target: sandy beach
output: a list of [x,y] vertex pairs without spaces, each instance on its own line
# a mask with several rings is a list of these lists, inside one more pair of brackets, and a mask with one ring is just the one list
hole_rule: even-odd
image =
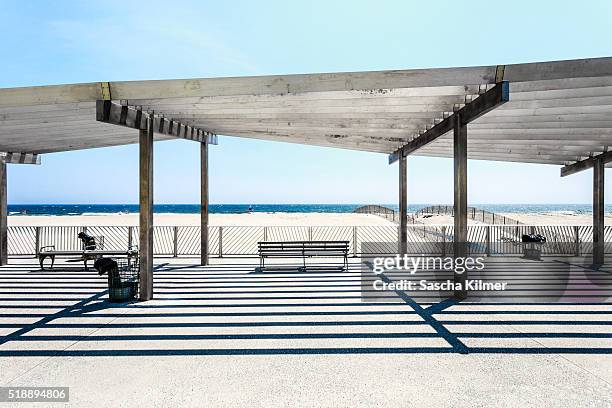
[[[436,214],[427,214],[427,217],[420,216],[415,219],[419,223],[427,225],[454,225],[454,220],[451,215],[441,214],[440,215]],[[468,219],[468,225],[486,225],[481,222],[476,220]],[[410,219],[409,224],[410,226]]]
[[[374,226],[395,225],[395,224],[379,216],[368,214],[346,213],[244,213],[240,214],[209,214],[209,222],[211,226]],[[8,216],[8,226],[137,226],[140,218],[136,212],[131,214],[85,215],[63,216]],[[154,214],[154,224],[162,226],[179,226],[200,225],[200,214]]]
[[[209,221],[211,226],[382,226],[397,225],[382,217],[370,214],[344,213],[279,213],[209,214]],[[138,213],[124,214],[78,215],[70,216],[8,216],[8,226],[133,226],[138,225]],[[505,213],[501,214],[527,225],[592,225],[592,216],[588,214],[557,213]],[[154,214],[154,225],[167,226],[176,226],[199,225],[199,214]],[[416,218],[419,223],[430,225],[453,225],[453,217],[449,215],[431,215],[426,218],[422,217]],[[485,225],[481,222],[469,219],[468,225]],[[608,225],[612,224],[612,215],[607,215],[605,220]]]

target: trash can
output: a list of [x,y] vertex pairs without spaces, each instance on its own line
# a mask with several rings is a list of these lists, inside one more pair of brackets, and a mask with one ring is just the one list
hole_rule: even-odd
[[539,243],[527,243],[523,244],[523,251],[524,257],[525,259],[534,260],[541,260],[541,256],[542,250],[541,248],[544,243],[543,242]]
[[117,267],[108,272],[108,280],[109,302],[126,302],[131,301],[137,298],[139,289],[139,264],[138,260],[117,260]]
[[521,239],[523,246],[524,259],[537,260],[541,260],[542,246],[547,242],[546,237],[540,234],[523,234]]

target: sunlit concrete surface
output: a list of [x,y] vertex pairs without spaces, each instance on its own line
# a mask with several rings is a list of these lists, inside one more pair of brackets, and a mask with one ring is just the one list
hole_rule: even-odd
[[[359,265],[353,260],[349,272],[329,271],[300,273],[290,270],[255,273],[256,259],[213,259],[210,267],[200,267],[195,259],[155,258],[155,299],[145,303],[111,304],[106,301],[106,278],[80,270],[80,264],[60,261],[54,271],[40,271],[34,259],[11,259],[11,265],[0,268],[0,361],[0,386],[70,386],[70,405],[79,406],[175,406],[483,406],[611,406],[612,400],[612,303],[597,301],[502,303],[406,301],[399,297],[385,302],[362,302]],[[604,288],[612,278],[604,270],[598,279]],[[458,352],[461,345],[468,354]]]

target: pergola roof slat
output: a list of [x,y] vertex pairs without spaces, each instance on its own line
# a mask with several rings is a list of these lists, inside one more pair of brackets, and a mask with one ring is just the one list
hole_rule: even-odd
[[[475,67],[218,78],[205,78],[147,81],[120,81],[5,89],[0,89],[0,151],[42,153],[134,143],[138,142],[138,130],[96,121],[96,102],[108,98],[115,106],[125,105],[156,113],[157,141],[181,137],[197,140],[196,131],[243,137],[385,153],[391,153],[473,101],[501,80],[509,81],[509,101],[471,122],[468,133],[468,154],[469,158],[559,164],[576,161],[605,150],[612,144],[612,57],[577,60]],[[419,155],[447,157],[452,156],[452,141],[447,133],[414,153]],[[160,120],[181,123],[165,133],[159,134]],[[122,117],[120,109],[112,115],[114,122],[132,124],[132,115]]]

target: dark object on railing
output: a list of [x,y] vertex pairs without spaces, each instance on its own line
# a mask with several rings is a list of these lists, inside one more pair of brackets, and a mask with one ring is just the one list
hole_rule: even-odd
[[297,270],[306,271],[306,257],[333,257],[335,256],[342,257],[344,261],[341,270],[348,269],[348,261],[349,241],[285,241],[283,242],[258,242],[258,249],[260,260],[260,266],[257,271],[262,271],[265,267],[265,258],[302,258],[304,265]]
[[109,302],[125,302],[134,300],[137,297],[139,288],[139,265],[138,258],[134,260],[122,260],[116,261],[116,266],[108,272],[108,280]]
[[102,275],[108,273],[113,270],[117,268],[118,266],[117,262],[112,258],[108,258],[100,257],[94,262],[94,269],[99,272],[97,274]]
[[523,234],[522,237],[522,242],[525,243],[545,243],[546,241],[546,237],[540,234]]
[[95,250],[97,247],[96,238],[90,235],[85,232],[79,232],[77,236],[82,242],[82,246],[84,250]]

